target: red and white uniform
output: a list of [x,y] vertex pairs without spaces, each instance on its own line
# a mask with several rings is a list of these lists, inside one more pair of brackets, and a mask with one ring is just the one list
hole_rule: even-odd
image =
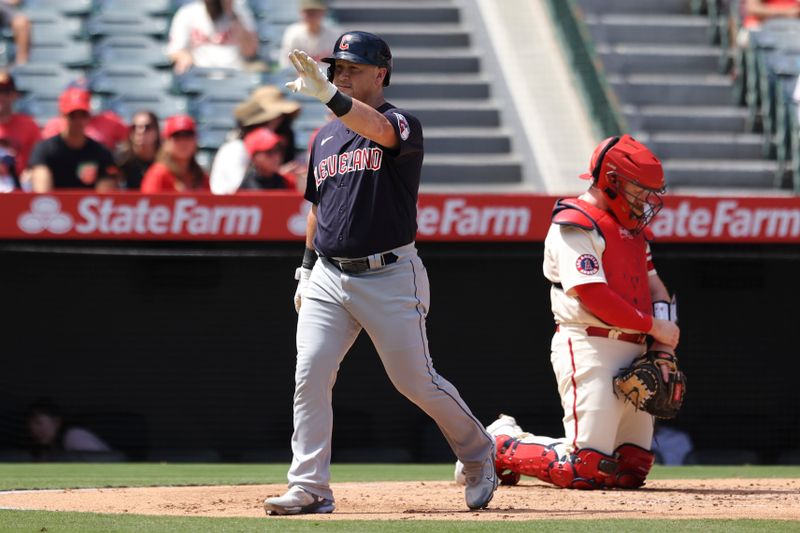
[[[613,378],[646,350],[646,333],[652,326],[652,302],[650,277],[656,275],[650,254],[647,231],[634,233],[624,228],[611,213],[580,199],[564,199],[556,203],[550,228],[546,237],[543,269],[545,277],[552,283],[551,302],[556,328],[551,344],[551,360],[563,409],[564,438],[553,438],[523,433],[512,417],[504,415],[488,428],[496,438],[497,452],[496,467],[504,484],[515,484],[523,473],[566,488],[591,489],[621,487],[636,488],[643,484],[655,458],[650,451],[653,429],[653,418],[614,393]],[[611,324],[627,324],[626,328],[615,327]]]
[[[642,313],[650,315],[652,306],[648,277],[656,274],[647,240],[648,231],[634,235],[624,228],[607,212],[578,199],[564,201],[578,209],[558,210],[546,237],[543,270],[545,276],[553,285],[551,292],[551,306],[557,327],[551,343],[551,359],[564,412],[565,445],[568,453],[581,448],[591,448],[609,456],[621,444],[630,442],[649,450],[653,431],[653,417],[614,395],[612,378],[646,350],[645,343],[631,342],[637,335],[644,341],[644,332],[628,329],[616,329],[606,324],[582,305],[574,290],[576,286],[592,283],[603,283]],[[624,341],[617,339],[618,334],[629,334]],[[587,334],[587,327],[597,328],[592,335]]]

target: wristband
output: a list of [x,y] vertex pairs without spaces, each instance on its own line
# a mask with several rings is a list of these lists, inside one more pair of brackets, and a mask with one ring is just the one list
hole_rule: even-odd
[[352,99],[350,96],[344,94],[337,90],[333,97],[325,104],[338,118],[348,113],[351,109],[353,104]]
[[313,267],[318,257],[314,249],[305,248],[302,263],[303,268],[313,269]]
[[656,301],[652,303],[653,307],[653,316],[658,319],[665,320],[670,320],[670,314],[669,303],[665,301]]

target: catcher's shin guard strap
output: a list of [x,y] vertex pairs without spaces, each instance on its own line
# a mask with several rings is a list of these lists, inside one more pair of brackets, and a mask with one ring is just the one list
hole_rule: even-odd
[[551,447],[539,444],[523,442],[519,439],[510,437],[506,435],[501,435],[496,437],[497,450],[496,467],[498,473],[511,472],[538,478],[547,482],[551,482],[548,472],[548,466],[558,458],[555,452]]
[[612,486],[618,467],[617,461],[613,458],[598,451],[588,448],[579,450],[562,460],[552,464],[549,469],[549,475],[553,483],[564,488],[570,488],[591,490]]
[[637,445],[627,443],[619,446],[615,451],[615,455],[619,466],[615,477],[614,486],[621,488],[637,488],[643,486],[647,476],[652,467],[656,456],[651,452]]

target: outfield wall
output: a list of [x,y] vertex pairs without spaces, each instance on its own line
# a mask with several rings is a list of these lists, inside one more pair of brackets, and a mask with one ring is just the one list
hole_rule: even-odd
[[[296,282],[291,278],[300,256],[297,242],[200,243],[15,240],[0,242],[3,341],[0,380],[0,448],[22,447],[20,418],[25,405],[38,395],[52,395],[70,413],[81,415],[134,459],[158,458],[163,450],[198,451],[195,457],[226,460],[288,460],[296,316],[291,302]],[[797,347],[800,244],[668,243],[653,246],[657,266],[666,283],[679,294],[682,341],[679,353],[689,384],[685,407],[675,424],[691,433],[698,448],[752,449],[766,462],[772,462],[782,449],[800,449],[800,393],[795,381],[800,369]],[[432,303],[428,326],[431,349],[438,371],[455,383],[480,419],[488,423],[501,411],[514,415],[526,430],[553,437],[561,433],[559,401],[548,358],[552,325],[547,286],[541,274],[541,242],[423,243],[418,244],[432,283]],[[335,391],[334,460],[447,461],[452,457],[433,424],[391,387],[367,338],[362,335],[344,363]]]

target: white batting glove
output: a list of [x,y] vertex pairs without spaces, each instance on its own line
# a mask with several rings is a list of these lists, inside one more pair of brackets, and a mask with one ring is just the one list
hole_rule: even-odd
[[298,280],[298,283],[294,297],[294,305],[297,313],[299,312],[302,302],[302,294],[307,286],[308,286],[309,280],[312,270],[304,267],[297,267],[295,274],[295,279]]
[[299,76],[294,81],[286,83],[285,86],[293,92],[299,92],[319,99],[323,104],[327,104],[336,93],[337,89],[327,78],[325,74],[321,71],[316,61],[303,51],[295,49],[288,55]]

